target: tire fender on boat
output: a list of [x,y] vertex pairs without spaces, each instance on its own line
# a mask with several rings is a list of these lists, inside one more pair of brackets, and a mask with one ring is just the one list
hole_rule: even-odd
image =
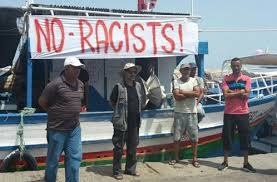
[[30,152],[24,151],[22,156],[22,160],[20,160],[20,150],[18,150],[18,149],[13,151],[5,157],[1,164],[0,169],[1,172],[5,172],[14,171],[16,170],[16,167],[12,165],[14,165],[19,161],[25,161],[23,162],[27,165],[24,165],[24,170],[36,170],[37,168],[37,163],[36,159],[29,153]]

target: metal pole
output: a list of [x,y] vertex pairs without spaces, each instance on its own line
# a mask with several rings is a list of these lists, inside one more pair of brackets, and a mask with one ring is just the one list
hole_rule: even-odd
[[193,16],[194,12],[193,13],[194,9],[194,0],[191,0],[191,16]]
[[204,68],[204,54],[197,54],[199,55],[195,55],[195,58],[198,70],[198,76],[202,78],[204,78],[205,73]]
[[32,62],[30,48],[30,40],[28,36],[27,44],[28,48],[27,57],[27,91],[26,89],[27,94],[26,95],[26,99],[27,107],[32,107],[32,65],[33,67]]

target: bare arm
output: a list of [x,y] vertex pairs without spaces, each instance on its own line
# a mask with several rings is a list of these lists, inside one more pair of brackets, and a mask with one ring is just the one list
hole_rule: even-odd
[[205,92],[203,88],[200,88],[200,93],[198,98],[197,99],[197,106],[200,102],[204,97],[204,92]]
[[185,91],[181,90],[181,94],[182,94],[186,97],[199,97],[201,93],[200,88],[198,86],[194,86],[196,87],[193,87],[193,91]]
[[173,92],[174,98],[177,100],[182,100],[189,97],[199,97],[200,93],[200,91],[199,87],[195,87],[194,86],[193,91],[184,91],[179,89],[175,89]]
[[242,97],[240,98],[244,97],[248,97],[250,93],[250,89],[242,89],[237,92],[227,89],[224,89],[223,92],[224,97],[227,98]]
[[43,97],[39,97],[39,101],[38,101],[40,106],[46,111],[48,110],[49,106],[49,104],[47,100]]
[[198,84],[199,90],[200,88],[200,93],[197,99],[197,105],[199,104],[204,97],[204,93],[208,92],[207,91],[206,86],[205,88],[206,84],[205,79],[204,79],[200,77],[196,77],[196,80]]
[[243,96],[248,98],[250,94],[251,90],[250,88],[246,88],[245,90],[245,94],[244,92]]
[[116,106],[116,102],[114,102],[110,100],[110,103],[113,109],[114,110]]
[[180,89],[174,89],[173,91],[173,95],[176,100],[178,101],[182,100],[186,98],[187,97],[183,95],[185,94],[182,94]]

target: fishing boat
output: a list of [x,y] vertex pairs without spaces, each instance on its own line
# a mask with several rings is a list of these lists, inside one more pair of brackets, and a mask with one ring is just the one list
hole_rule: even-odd
[[[111,123],[112,111],[108,102],[110,93],[114,85],[120,78],[118,73],[125,62],[133,62],[144,67],[150,62],[155,65],[155,72],[160,84],[163,88],[166,96],[160,107],[143,111],[140,132],[140,143],[137,150],[138,160],[143,161],[159,161],[170,160],[173,148],[172,139],[173,111],[174,105],[172,101],[171,86],[172,73],[186,56],[193,56],[198,66],[198,75],[204,77],[204,55],[208,53],[208,43],[199,41],[198,36],[198,17],[187,14],[153,13],[141,13],[130,11],[86,8],[48,6],[32,4],[27,8],[19,9],[7,8],[0,11],[8,18],[8,13],[17,12],[13,17],[13,29],[16,39],[13,43],[19,45],[13,47],[13,53],[6,57],[8,64],[2,66],[8,68],[2,70],[3,74],[11,80],[1,94],[0,135],[0,161],[2,170],[43,169],[45,166],[47,150],[46,131],[47,114],[40,109],[37,103],[38,97],[48,81],[59,75],[63,67],[63,61],[65,57],[73,55],[83,60],[89,75],[89,102],[87,106],[87,112],[82,112],[80,117],[82,132],[83,156],[82,165],[97,165],[111,163],[113,155],[112,135],[113,127]],[[209,82],[209,92],[205,97],[207,101],[204,105],[206,116],[199,125],[199,157],[218,156],[221,152],[221,138],[223,121],[224,99],[218,82]],[[273,107],[276,94],[276,83],[272,76],[260,76],[252,79],[252,93],[249,102],[252,135],[254,136],[258,126],[262,124],[269,111]],[[181,158],[191,158],[191,151],[189,141],[184,137]],[[8,38],[2,35],[3,41],[6,44]],[[8,90],[13,86],[17,86],[15,90]],[[63,156],[59,163],[63,166]],[[17,18],[18,26],[14,25]],[[22,82],[16,82],[20,77]]]

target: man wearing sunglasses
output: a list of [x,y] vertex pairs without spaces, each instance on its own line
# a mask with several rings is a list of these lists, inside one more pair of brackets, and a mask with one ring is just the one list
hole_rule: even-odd
[[141,67],[132,63],[126,63],[124,67],[121,72],[122,81],[115,85],[110,96],[110,101],[112,106],[114,110],[112,121],[114,129],[114,133],[112,139],[114,147],[113,152],[114,152],[113,165],[113,177],[118,180],[124,179],[121,173],[121,160],[123,153],[123,149],[126,141],[127,148],[127,152],[125,170],[124,174],[135,176],[139,176],[136,170],[136,149],[138,145],[139,141],[139,129],[141,121],[140,113],[142,109],[145,105],[144,99],[145,97],[143,92],[139,83],[135,81],[137,74],[141,71]]

